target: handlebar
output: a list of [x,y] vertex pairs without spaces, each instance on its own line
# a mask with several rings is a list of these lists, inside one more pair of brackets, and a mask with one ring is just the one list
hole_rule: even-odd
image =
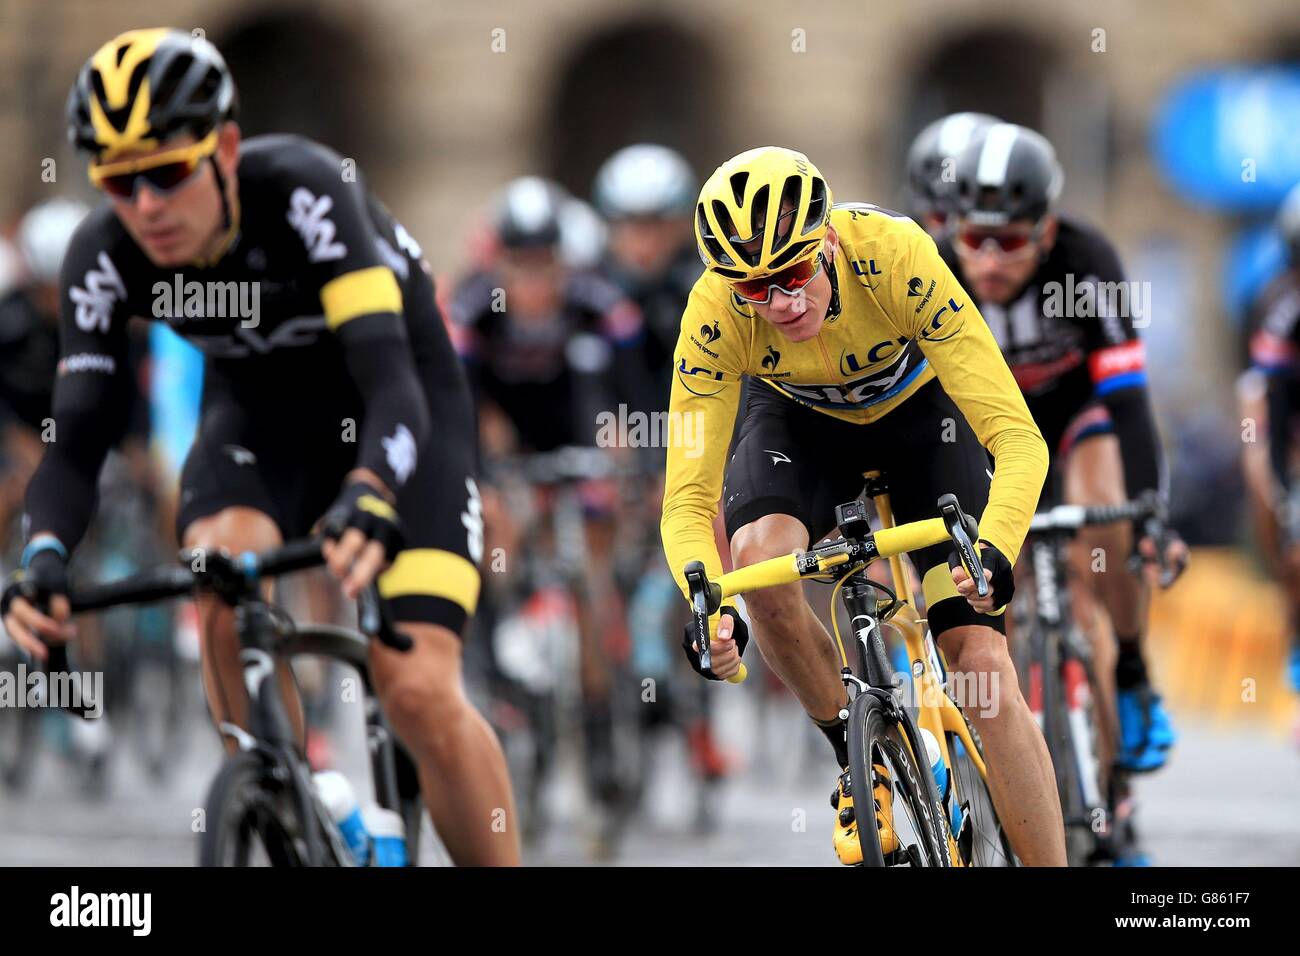
[[[279,576],[321,566],[324,562],[319,538],[302,538],[260,553],[248,552],[232,555],[225,551],[202,551],[198,549],[183,549],[177,554],[181,566],[160,568],[120,580],[70,591],[68,597],[72,614],[81,614],[127,604],[140,604],[187,596],[197,589],[214,593],[230,606],[257,595],[259,582]],[[379,599],[376,586],[372,584],[358,599],[360,630],[395,650],[408,651],[414,645],[409,636],[395,629],[386,608]],[[67,669],[66,645],[52,645],[49,663],[50,670]]]
[[[692,561],[683,570],[692,607],[692,621],[702,669],[711,667],[708,620],[729,597],[832,573],[841,575],[880,558],[888,558],[951,540],[963,564],[976,584],[977,592],[982,598],[990,591],[975,543],[979,540],[976,520],[962,511],[955,495],[943,495],[936,504],[942,517],[925,519],[870,532],[857,501],[836,508],[842,539],[805,551],[797,551],[728,572],[712,582],[702,562]],[[744,667],[730,682],[739,684],[746,675]]]
[[[1029,534],[1048,535],[1070,535],[1082,528],[1124,522],[1141,525],[1141,535],[1152,539],[1157,547],[1154,562],[1160,567],[1160,585],[1168,588],[1184,568],[1172,566],[1166,555],[1167,545],[1173,535],[1167,524],[1165,509],[1158,493],[1148,492],[1134,500],[1112,505],[1085,506],[1077,505],[1059,505],[1033,516],[1029,530]],[[1135,554],[1129,561],[1130,570],[1139,570],[1141,565],[1152,561]]]

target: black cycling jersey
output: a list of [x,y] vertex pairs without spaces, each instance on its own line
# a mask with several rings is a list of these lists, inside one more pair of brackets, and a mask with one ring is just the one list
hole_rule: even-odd
[[[1127,493],[1131,498],[1161,485],[1161,455],[1147,391],[1144,350],[1134,325],[1132,287],[1125,285],[1123,271],[1114,248],[1096,229],[1062,215],[1055,244],[1021,291],[1006,305],[977,300],[978,308],[995,336],[1055,459],[1069,424],[1092,403],[1103,404],[1120,443]],[[950,238],[939,241],[941,255],[960,279],[964,274]]]
[[647,362],[654,373],[661,393],[656,409],[666,408],[672,381],[673,357],[680,331],[681,319],[692,289],[704,269],[695,246],[692,242],[673,257],[665,271],[655,276],[638,275],[610,259],[601,264],[601,272],[621,289],[641,310],[646,328],[645,354]]
[[643,349],[645,330],[640,311],[617,287],[594,273],[579,271],[567,275],[555,314],[529,323],[516,320],[508,309],[502,279],[490,271],[471,275],[459,285],[449,309],[456,346],[466,366],[475,395],[496,405],[511,422],[527,449],[542,452],[566,445],[592,445],[597,440],[600,412],[615,412],[619,402],[634,410],[664,407],[657,397]]
[[[11,420],[35,431],[42,431],[52,414],[53,390],[60,357],[57,317],[46,316],[27,289],[13,289],[0,300],[0,425]],[[147,441],[149,433],[149,412],[147,396],[148,344],[141,335],[130,337],[126,364],[129,378],[137,386],[132,392],[126,435]]]
[[239,152],[236,234],[218,261],[206,267],[159,268],[151,263],[106,204],[91,213],[77,231],[66,254],[61,275],[60,357],[52,407],[58,431],[28,491],[27,507],[31,531],[51,530],[70,549],[81,539],[90,518],[98,467],[128,418],[127,321],[133,317],[162,320],[205,353],[204,417],[215,408],[236,406],[287,441],[305,436],[355,443],[355,465],[373,470],[397,493],[432,444],[436,415],[462,416],[470,409],[461,370],[433,300],[431,279],[417,244],[365,187],[348,162],[323,146],[295,136],[264,136],[244,141]]
[[1268,434],[1270,459],[1276,480],[1282,488],[1289,489],[1291,483],[1290,460],[1293,427],[1300,408],[1300,266],[1294,266],[1268,282],[1252,304],[1249,319],[1249,350],[1252,367],[1266,374],[1268,411]]
[[0,423],[12,419],[34,429],[39,429],[50,414],[53,382],[58,358],[58,328],[42,315],[30,296],[23,289],[14,289],[0,299]]

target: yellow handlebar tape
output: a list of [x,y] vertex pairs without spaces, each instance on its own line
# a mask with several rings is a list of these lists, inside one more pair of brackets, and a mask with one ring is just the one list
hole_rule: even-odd
[[[721,588],[723,599],[751,591],[796,582],[801,578],[796,565],[795,555],[778,556],[722,575],[716,582]],[[932,518],[876,531],[874,537],[880,557],[886,558],[940,543],[950,538],[943,518]],[[820,568],[827,569],[848,560],[848,555],[837,555],[821,561]],[[727,680],[735,685],[743,682],[747,676],[747,668],[742,664],[739,672]]]
[[800,577],[792,554],[779,556],[723,574],[717,582],[722,591],[723,599],[748,592],[798,581]]
[[933,518],[909,523],[892,528],[880,529],[873,534],[880,557],[887,558],[941,543],[950,539],[946,526],[942,518]]

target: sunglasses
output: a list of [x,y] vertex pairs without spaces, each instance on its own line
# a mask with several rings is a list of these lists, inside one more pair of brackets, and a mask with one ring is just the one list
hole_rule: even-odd
[[731,287],[737,296],[747,302],[758,304],[770,303],[773,288],[792,296],[804,289],[820,272],[822,263],[822,256],[820,252],[813,257],[794,264],[776,273],[755,279],[731,282]]
[[92,185],[119,200],[134,201],[141,180],[145,181],[153,192],[164,197],[185,185],[198,170],[203,160],[214,154],[217,146],[217,131],[213,130],[199,142],[146,157],[102,164],[92,163],[87,171]]
[[993,252],[1003,256],[1024,254],[1032,244],[1036,244],[1042,234],[1043,226],[1041,221],[1028,233],[991,230],[958,226],[955,232],[957,242],[964,250],[974,253],[984,250],[990,242],[993,246]]

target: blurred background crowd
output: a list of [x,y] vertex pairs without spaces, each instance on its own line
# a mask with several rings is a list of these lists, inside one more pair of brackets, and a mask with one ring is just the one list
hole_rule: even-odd
[[[584,295],[595,326],[617,338],[627,302],[645,325],[648,353],[666,375],[684,295],[699,272],[688,215],[701,179],[738,150],[771,142],[805,151],[832,182],[835,196],[905,210],[906,149],[924,125],[955,110],[983,111],[1043,132],[1066,170],[1062,208],[1100,227],[1118,245],[1128,278],[1150,284],[1151,319],[1144,329],[1155,409],[1170,465],[1173,520],[1196,553],[1186,581],[1157,600],[1151,637],[1171,708],[1207,731],[1187,744],[1191,778],[1171,777],[1151,802],[1175,821],[1154,834],[1167,861],[1300,862],[1296,836],[1270,858],[1248,820],[1275,806],[1248,786],[1226,793],[1242,828],[1205,845],[1216,794],[1180,818],[1172,802],[1210,787],[1212,754],[1235,749],[1255,762],[1273,760],[1290,729],[1295,705],[1282,680],[1286,635],[1282,602],[1264,571],[1246,514],[1241,459],[1247,437],[1234,388],[1246,363],[1246,315],[1263,286],[1287,265],[1273,215],[1300,172],[1300,8],[1286,0],[1038,4],[1027,1],[785,4],[758,0],[520,3],[172,0],[162,19],[204,33],[225,55],[240,91],[243,133],[300,132],[355,160],[374,190],[422,246],[436,273],[440,302],[481,390],[525,371],[503,359],[491,326],[466,320],[498,286],[544,310],[575,275],[592,277]],[[599,516],[623,507],[641,517],[616,533],[639,539],[639,560],[609,570],[604,655],[624,662],[623,678],[660,674],[680,774],[699,790],[677,823],[704,828],[720,806],[719,787],[770,773],[798,794],[797,766],[781,757],[819,746],[775,683],[761,680],[713,704],[670,647],[678,596],[660,565],[652,456],[631,492],[593,482],[602,466],[570,457],[522,465],[487,411],[483,439],[516,483],[551,488],[540,505],[504,479],[486,503],[503,554],[548,553],[544,567],[512,568],[479,623],[481,690],[510,749],[513,727],[533,728],[511,758],[518,791],[535,785],[536,858],[546,859],[546,807],[566,807],[564,742],[572,733],[587,741],[582,789],[609,817],[590,841],[597,856],[612,856],[631,815],[672,818],[674,810],[633,811],[626,791],[647,788],[652,762],[636,757],[638,771],[593,765],[592,753],[644,753],[616,742],[591,743],[626,726],[615,714],[552,707],[553,699],[620,676],[588,674],[575,638],[564,541],[574,522],[599,540]],[[0,0],[0,166],[8,172],[0,203],[0,525],[12,546],[21,492],[39,456],[55,347],[56,274],[66,240],[96,197],[64,137],[64,101],[75,70],[109,36],[160,20],[157,3]],[[104,480],[95,542],[84,573],[104,578],[167,560],[175,479],[197,421],[201,360],[159,323],[138,341],[139,421]],[[177,767],[198,698],[194,625],[183,606],[103,623],[97,651],[110,683],[120,670],[118,709],[155,784]],[[68,754],[88,793],[110,794],[107,765],[123,744],[98,729],[47,726],[54,718],[5,737],[11,755],[41,739]],[[330,762],[351,731],[333,727],[329,673],[302,676],[319,688],[315,759]],[[43,818],[29,797],[0,830],[31,834]],[[759,714],[753,740],[723,730],[738,706]],[[41,782],[20,779],[34,762],[9,758],[5,781],[16,794]],[[337,614],[323,588],[305,587],[297,599],[317,614]],[[809,850],[790,848],[792,861],[826,860],[816,823]],[[498,519],[533,509],[547,514],[546,529]],[[570,443],[562,433],[521,443],[550,452]],[[10,861],[43,860],[46,850],[19,842]],[[564,341],[568,361],[582,365],[581,342]],[[746,860],[744,838],[725,851]],[[684,844],[668,860],[693,860]],[[1282,786],[1298,783],[1293,759]],[[1248,700],[1241,676],[1258,682]]]

